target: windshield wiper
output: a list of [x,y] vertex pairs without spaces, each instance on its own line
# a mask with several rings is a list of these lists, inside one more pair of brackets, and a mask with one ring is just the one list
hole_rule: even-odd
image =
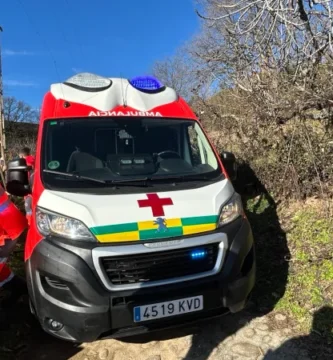
[[109,180],[110,183],[114,183],[115,184],[120,183],[121,185],[121,183],[138,182],[143,182],[149,180],[148,176],[143,178],[139,178],[125,179]]
[[[110,180],[106,180],[106,183],[109,184],[115,185],[133,186],[141,186],[141,185],[145,187],[148,186],[147,182],[149,179],[148,177],[144,177],[144,178],[125,179]],[[138,183],[142,183],[143,184],[138,184]]]
[[169,176],[154,176],[149,178],[149,180],[153,181],[157,181],[159,180],[164,181],[162,180],[187,181],[197,181],[208,180],[210,179],[206,176],[194,175],[171,175]]
[[142,186],[148,186],[152,183],[162,181],[160,182],[166,181],[170,182],[170,181],[174,182],[179,181],[198,181],[207,180],[209,179],[205,176],[206,177],[200,177],[196,175],[194,176],[179,176],[176,175],[172,176],[156,176],[140,178],[127,179],[111,180],[106,180],[106,183],[109,184],[120,185],[129,186],[133,185],[134,186],[139,186],[138,183],[142,183]]
[[108,180],[102,180],[94,178],[84,176],[74,173],[69,173],[56,171],[45,169],[42,171],[48,173],[73,178],[77,180],[88,181],[98,183],[105,185],[118,185],[131,186],[132,182],[134,186],[138,186],[137,182],[144,182],[143,186],[147,186],[147,180],[149,180],[147,177],[143,178],[134,179],[130,179]]
[[103,184],[107,184],[108,183],[104,180],[83,176],[79,175],[80,174],[62,172],[50,170],[44,169],[43,172],[68,177],[73,178],[79,180],[87,181],[92,182]]
[[120,179],[106,180],[102,180],[85,176],[80,175],[75,173],[71,173],[55,171],[46,169],[44,169],[43,172],[67,177],[82,181],[87,181],[101,184],[105,185],[126,186],[142,186],[147,187],[149,182],[154,183],[152,182],[167,181],[165,180],[174,181],[202,181],[209,180],[207,176],[193,175],[177,175],[161,176],[157,176],[138,178]]

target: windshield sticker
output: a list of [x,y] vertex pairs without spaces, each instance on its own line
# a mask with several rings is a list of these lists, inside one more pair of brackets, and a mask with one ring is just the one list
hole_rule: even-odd
[[58,168],[59,168],[60,164],[59,162],[55,160],[56,161],[52,161],[48,163],[48,168],[52,170],[54,170]]
[[91,111],[89,114],[89,116],[145,116],[156,117],[160,117],[162,116],[160,112],[148,111],[143,112],[141,111],[95,111]]

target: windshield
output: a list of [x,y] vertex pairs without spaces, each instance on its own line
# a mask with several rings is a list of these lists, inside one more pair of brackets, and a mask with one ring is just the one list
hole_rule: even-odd
[[223,176],[214,152],[197,122],[190,120],[158,118],[127,118],[87,118],[46,121],[44,127],[42,157],[42,179],[49,187],[66,188],[96,188],[113,184],[131,186],[141,186],[147,182],[160,184],[178,180],[182,182],[192,181],[212,181]]

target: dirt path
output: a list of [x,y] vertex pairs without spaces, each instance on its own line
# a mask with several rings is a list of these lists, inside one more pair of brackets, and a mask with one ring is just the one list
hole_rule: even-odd
[[[48,360],[193,360],[257,360],[261,359],[270,360],[305,360],[312,359],[306,351],[302,349],[303,343],[291,340],[295,336],[295,332],[284,315],[272,313],[261,317],[255,317],[249,312],[241,315],[230,316],[203,323],[190,329],[173,331],[165,331],[152,335],[152,334],[120,341],[116,340],[104,340],[75,347],[70,343],[59,341],[45,334],[37,329],[33,330],[34,334],[29,340],[26,348],[22,348],[2,359],[35,360],[43,359]],[[276,348],[280,348],[278,353],[274,354]],[[333,356],[330,352],[327,359]],[[320,360],[326,359],[321,355]],[[268,351],[274,351],[270,355]],[[290,344],[286,343],[290,339]]]
[[273,350],[281,346],[284,342],[293,337],[293,331],[288,327],[287,318],[279,314],[274,317],[267,316],[251,320],[250,318],[230,317],[220,320],[211,322],[198,329],[194,335],[185,335],[171,339],[139,343],[111,340],[101,341],[86,345],[79,353],[73,356],[70,360],[182,360],[198,359],[207,360],[235,360],[246,359],[250,360],[269,359],[283,359],[306,360],[310,358],[305,350],[292,346],[287,346],[277,357],[273,354],[265,356],[269,350]]
[[140,360],[273,360],[304,360],[315,359],[326,360],[333,359],[333,347],[314,332],[305,336],[297,336],[298,331],[283,313],[269,312],[264,315],[256,312],[252,309],[236,315],[229,315],[221,318],[200,323],[191,328],[165,331],[138,337],[119,340],[104,340],[76,346],[71,343],[58,340],[44,333],[28,313],[26,308],[23,306],[16,309],[11,325],[11,332],[0,332],[0,360]]

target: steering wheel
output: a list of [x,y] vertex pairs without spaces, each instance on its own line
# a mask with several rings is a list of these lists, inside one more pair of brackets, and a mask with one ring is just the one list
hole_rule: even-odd
[[[181,158],[179,154],[177,152],[169,150],[165,150],[167,151],[163,151],[157,154],[157,156],[163,159],[170,158],[175,158],[179,159]],[[166,156],[164,155],[170,155],[168,156],[164,157]]]

